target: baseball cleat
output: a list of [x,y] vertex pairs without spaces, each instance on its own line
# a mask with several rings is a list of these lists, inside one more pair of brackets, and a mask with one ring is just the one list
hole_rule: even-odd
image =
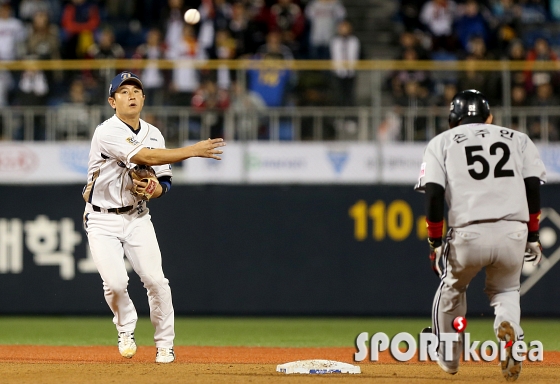
[[437,362],[440,368],[445,372],[449,374],[454,375],[458,372],[458,368],[456,369],[452,369],[448,367],[445,366],[439,359],[439,357],[438,356]]
[[126,358],[132,358],[136,354],[137,348],[134,336],[134,332],[119,332],[118,337],[118,345],[119,351],[122,356]]
[[[508,345],[510,346],[506,346],[506,360],[501,362],[502,373],[506,381],[515,381],[519,376],[522,366],[521,361],[517,361],[513,358],[512,353],[512,345]],[[515,331],[512,325],[507,321],[503,321],[498,328],[497,336],[499,340],[504,341],[506,344],[511,341],[512,343],[516,341],[516,336]]]
[[157,348],[155,363],[170,363],[174,361],[175,359],[174,349],[172,348]]

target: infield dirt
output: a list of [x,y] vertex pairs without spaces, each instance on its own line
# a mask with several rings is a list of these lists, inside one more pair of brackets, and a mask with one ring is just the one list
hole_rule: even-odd
[[[290,361],[310,359],[327,359],[353,363],[354,348],[282,348],[260,347],[210,347],[176,346],[177,362],[170,364],[154,364],[155,347],[140,347],[135,357],[129,360],[121,357],[116,347],[104,347],[0,346],[0,383],[132,383],[136,384],[151,383],[296,383],[324,382],[335,383],[365,382],[386,383],[425,383],[452,382],[456,383],[505,382],[497,363],[464,363],[457,375],[451,376],[441,371],[436,363],[397,363],[387,354],[382,354],[379,362],[359,363],[362,373],[357,375],[284,375],[276,372],[276,365]],[[544,363],[525,362],[518,382],[537,383],[557,382],[560,375],[560,352],[545,352]]]

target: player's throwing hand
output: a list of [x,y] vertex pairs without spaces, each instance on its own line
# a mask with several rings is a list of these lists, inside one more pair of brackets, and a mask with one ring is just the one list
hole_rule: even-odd
[[209,139],[199,142],[193,145],[193,148],[196,152],[196,157],[211,158],[218,160],[221,160],[221,157],[217,156],[223,153],[223,151],[216,148],[222,147],[226,145],[222,138],[210,139]]

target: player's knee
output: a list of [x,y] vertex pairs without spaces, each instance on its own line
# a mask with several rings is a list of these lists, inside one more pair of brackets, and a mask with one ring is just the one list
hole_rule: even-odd
[[127,290],[128,282],[129,281],[114,281],[116,282],[105,283],[104,288],[106,292],[107,293],[111,293],[117,295],[125,294]]

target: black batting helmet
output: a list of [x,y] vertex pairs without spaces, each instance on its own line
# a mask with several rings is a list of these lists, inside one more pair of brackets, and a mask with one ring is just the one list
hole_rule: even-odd
[[456,94],[453,98],[450,105],[449,124],[450,128],[453,128],[461,124],[472,123],[484,123],[490,114],[490,108],[486,97],[479,91],[473,89],[462,91]]

